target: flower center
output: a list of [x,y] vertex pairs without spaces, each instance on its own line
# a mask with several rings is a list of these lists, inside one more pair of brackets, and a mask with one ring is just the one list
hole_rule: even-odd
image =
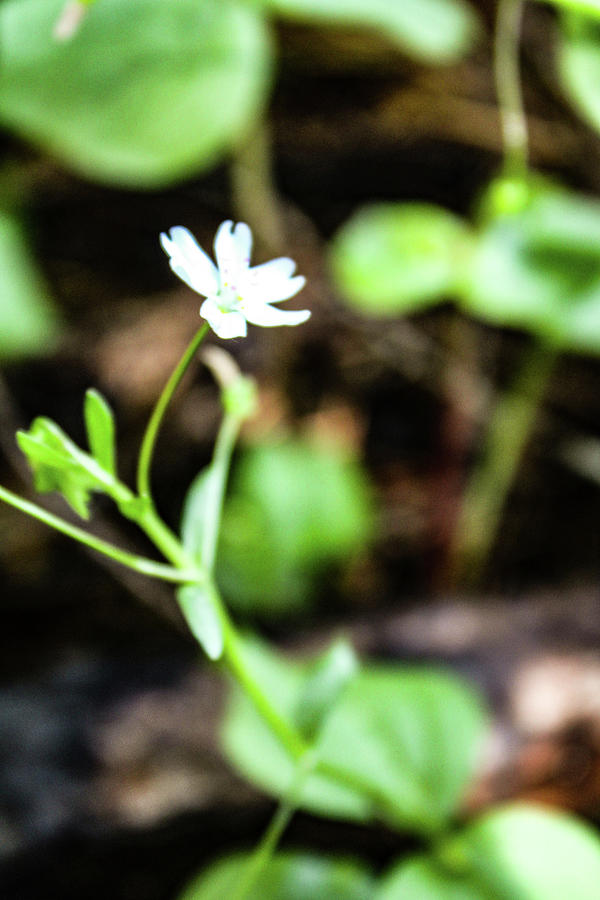
[[234,286],[230,286],[226,284],[222,284],[217,296],[217,303],[220,311],[225,313],[239,310],[240,306],[241,298],[237,293]]

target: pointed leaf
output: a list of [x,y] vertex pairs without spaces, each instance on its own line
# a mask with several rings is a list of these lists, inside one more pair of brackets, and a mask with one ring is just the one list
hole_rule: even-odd
[[196,559],[200,560],[201,555],[205,521],[206,500],[210,489],[210,480],[213,471],[210,464],[196,476],[187,493],[184,502],[181,525],[181,536],[185,550]]
[[338,639],[320,656],[308,668],[306,681],[298,701],[295,720],[302,733],[311,741],[317,736],[324,722],[350,681],[358,672],[359,662],[352,646],[346,639]]
[[101,466],[112,475],[116,476],[115,426],[113,413],[108,403],[96,389],[90,389],[86,392],[84,404],[84,416],[89,446],[92,454]]
[[222,623],[218,612],[217,601],[214,590],[210,585],[196,584],[188,584],[178,589],[177,597],[180,607],[190,629],[203,648],[209,658],[214,661],[220,658],[223,652],[224,642]]

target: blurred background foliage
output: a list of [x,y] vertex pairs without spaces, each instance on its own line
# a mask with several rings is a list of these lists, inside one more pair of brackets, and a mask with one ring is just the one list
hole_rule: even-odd
[[[303,304],[314,310],[310,324],[285,335],[257,331],[228,347],[259,383],[259,414],[243,435],[225,507],[217,575],[224,594],[244,622],[306,650],[340,623],[374,656],[442,659],[486,689],[494,708],[496,757],[475,770],[474,753],[487,719],[474,692],[448,675],[379,670],[360,673],[321,736],[332,760],[359,733],[363,764],[383,798],[383,813],[333,779],[308,782],[293,846],[314,847],[313,854],[286,849],[265,868],[255,896],[328,898],[595,898],[600,857],[597,831],[563,813],[545,814],[525,805],[493,806],[499,800],[541,799],[598,820],[598,708],[577,701],[597,681],[599,625],[588,604],[597,599],[600,295],[600,2],[587,0],[526,3],[519,51],[529,129],[528,153],[504,151],[498,113],[506,77],[493,0],[86,0],[6,0],[0,5],[2,168],[0,183],[0,359],[0,442],[6,454],[3,483],[29,490],[12,434],[40,412],[54,416],[79,442],[81,393],[91,382],[106,392],[117,411],[120,466],[127,477],[150,405],[196,324],[198,299],[174,285],[158,246],[157,233],[177,223],[190,226],[207,249],[219,220],[243,216],[257,234],[257,257],[289,253],[309,279]],[[169,592],[118,572],[91,569],[90,560],[4,509],[0,512],[6,619],[0,718],[2,867],[14,896],[24,900],[51,884],[62,897],[174,898],[200,862],[256,839],[269,810],[215,758],[219,690],[204,672],[195,684],[196,652],[177,621]],[[220,411],[216,392],[202,369],[179,398],[163,437],[155,477],[161,509],[175,528],[187,486],[208,461]],[[248,704],[233,696],[222,734],[231,763],[276,796],[289,779],[285,761]],[[573,684],[558,725],[535,732],[545,694],[536,694],[531,717],[517,724],[517,670],[533,657],[567,657],[571,683],[558,672],[549,691]],[[292,718],[305,701],[313,669],[249,642],[248,655]],[[506,633],[496,623],[510,619],[515,597],[491,607],[491,589],[514,594],[541,584],[561,594],[583,583],[583,602],[566,602],[565,624],[543,631],[544,600]],[[184,890],[185,900],[225,896],[247,862],[239,853],[215,864]],[[140,549],[100,500],[93,505],[97,532]],[[468,824],[428,849],[413,836],[453,825],[457,817]],[[478,584],[480,607],[437,602]],[[326,830],[318,818],[325,797],[343,823]],[[393,759],[385,756],[391,730],[399,750]]]

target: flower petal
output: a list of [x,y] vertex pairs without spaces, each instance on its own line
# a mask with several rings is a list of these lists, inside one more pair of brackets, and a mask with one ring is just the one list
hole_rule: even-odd
[[[265,271],[260,278],[255,275],[250,278],[243,279],[239,292],[244,300],[251,302],[274,303],[289,299],[299,292],[304,286],[306,282],[305,276],[284,277]],[[251,269],[249,274],[255,271]]]
[[205,296],[213,295],[218,289],[218,272],[213,262],[199,246],[189,230],[181,226],[177,226],[170,229],[168,235],[163,233],[160,236],[161,245],[170,258],[170,265],[175,274],[191,287],[192,289]]
[[212,296],[205,300],[200,309],[200,314],[209,324],[212,329],[220,338],[227,339],[246,336],[247,332],[247,326],[245,317],[240,311],[223,312],[219,307],[216,301]]
[[[238,288],[238,273],[245,268],[245,256],[240,251],[240,247],[232,231],[233,223],[230,219],[220,225],[215,237],[214,248],[219,270],[220,284],[229,288],[235,292]],[[247,238],[242,232],[240,243],[245,245]]]
[[234,237],[239,254],[240,260],[245,267],[249,267],[252,247],[252,233],[250,228],[246,223],[238,222],[234,229]]
[[242,308],[247,321],[253,324],[265,327],[284,326],[293,326],[304,323],[312,313],[308,310],[282,310],[265,303],[258,303],[252,303],[247,305],[243,303]]

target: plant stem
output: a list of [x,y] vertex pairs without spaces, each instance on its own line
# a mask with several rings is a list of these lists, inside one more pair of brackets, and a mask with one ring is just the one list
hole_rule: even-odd
[[284,230],[277,190],[274,184],[272,170],[271,138],[269,124],[264,120],[260,120],[253,131],[237,149],[230,165],[230,177],[234,204],[238,217],[250,224],[263,249],[273,252],[280,252]]
[[140,497],[151,501],[150,478],[150,470],[155,443],[166,410],[173,395],[209,329],[208,323],[204,323],[194,336],[166,384],[155,406],[147,426],[142,443],[139,457],[137,475],[137,486]]
[[554,349],[541,342],[529,350],[511,386],[497,402],[487,429],[481,459],[467,484],[450,560],[451,570],[456,578],[475,584],[481,577],[499,527],[502,510],[511,487],[526,443],[529,437],[542,396],[550,377],[557,355]]
[[136,571],[149,576],[176,583],[184,583],[197,580],[200,573],[194,563],[186,560],[186,565],[179,565],[174,568],[128,552],[83,530],[37,505],[24,499],[5,488],[0,486],[0,499],[30,516],[100,553]]
[[295,772],[289,789],[286,795],[279,805],[262,839],[250,857],[235,892],[229,900],[245,900],[260,874],[272,857],[283,834],[298,806],[301,792],[308,778],[313,771],[317,762],[317,754],[315,750],[309,750],[299,762]]
[[527,124],[524,110],[520,76],[519,53],[520,35],[523,11],[523,0],[499,0],[497,10],[494,52],[494,65],[496,88],[499,104],[504,152],[505,171],[507,175],[521,177],[527,173],[528,141]]

